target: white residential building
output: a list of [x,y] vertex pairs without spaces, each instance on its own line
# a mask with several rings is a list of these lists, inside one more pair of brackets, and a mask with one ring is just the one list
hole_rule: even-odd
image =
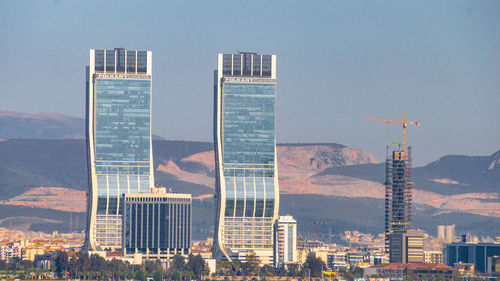
[[274,266],[279,267],[283,266],[289,263],[297,263],[297,223],[295,219],[291,216],[280,216],[275,224],[274,231]]

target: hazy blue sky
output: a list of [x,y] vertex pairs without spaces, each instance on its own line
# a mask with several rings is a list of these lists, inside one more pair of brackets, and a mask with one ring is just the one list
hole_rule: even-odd
[[362,121],[363,117],[400,119],[405,111],[409,119],[421,121],[422,127],[408,129],[408,143],[412,145],[416,164],[421,165],[447,154],[488,155],[500,149],[500,1],[192,1],[0,1],[0,109],[33,113],[56,112],[84,118],[85,76],[89,48],[110,49],[117,47],[153,51],[153,132],[168,139],[212,141],[213,70],[216,66],[216,54],[220,52],[252,51],[277,55],[277,142],[336,142],[375,153],[379,160],[383,160],[386,143],[401,140],[401,126]]

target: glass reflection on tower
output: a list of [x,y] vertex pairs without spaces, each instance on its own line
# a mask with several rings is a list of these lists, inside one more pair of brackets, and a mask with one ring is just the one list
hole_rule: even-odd
[[218,68],[215,72],[214,92],[215,90],[214,130],[216,165],[217,212],[215,238],[213,251],[216,258],[225,260],[244,259],[248,253],[254,252],[265,262],[271,263],[273,251],[273,224],[278,214],[279,193],[276,160],[275,131],[276,56],[247,53],[218,55]]
[[122,237],[122,218],[123,212],[121,198],[123,194],[142,191],[148,192],[153,185],[151,125],[151,52],[141,51],[128,51],[120,48],[112,50],[90,50],[90,63],[87,69],[87,108],[86,112],[87,126],[87,139],[89,186],[90,191],[88,201],[88,224],[86,236],[86,247],[90,250],[102,250],[117,249],[121,247]]

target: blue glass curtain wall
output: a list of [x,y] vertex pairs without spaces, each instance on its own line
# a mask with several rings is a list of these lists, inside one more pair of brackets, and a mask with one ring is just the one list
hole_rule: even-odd
[[98,198],[97,213],[113,215],[122,214],[119,201],[122,194],[129,192],[137,192],[141,190],[149,190],[150,164],[150,111],[151,93],[150,80],[130,80],[96,79],[95,84],[95,156],[96,172],[98,181],[97,188]]
[[223,134],[224,138],[223,149],[223,166],[226,188],[226,204],[225,217],[272,217],[274,213],[274,182],[275,148],[275,84],[226,83],[224,87],[223,118]]

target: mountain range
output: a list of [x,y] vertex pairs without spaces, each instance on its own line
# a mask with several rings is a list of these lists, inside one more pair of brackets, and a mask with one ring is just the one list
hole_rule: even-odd
[[69,116],[56,113],[48,113],[32,114],[10,111],[0,111],[0,138],[17,138],[40,139],[77,139],[85,137],[85,130],[84,132],[85,123],[84,119]]
[[[0,111],[0,211],[0,226],[47,231],[81,231],[85,224],[87,177],[85,142],[82,137],[84,124],[83,120],[58,114],[29,114]],[[373,154],[339,144],[322,143],[316,144],[278,144],[278,169],[280,189],[280,214],[292,214],[297,220],[300,234],[312,237],[312,222],[322,222],[316,226],[316,236],[327,241],[337,233],[349,230],[377,233],[383,232],[383,209],[385,164],[377,162]],[[413,225],[435,235],[437,224],[457,224],[457,233],[469,231],[481,235],[497,236],[500,232],[500,151],[488,156],[468,156],[452,155],[443,157],[425,166],[412,169],[414,189]],[[214,211],[214,165],[213,144],[208,142],[169,141],[156,138],[152,141],[156,182],[180,192],[193,194],[193,239],[201,239],[213,235]]]

